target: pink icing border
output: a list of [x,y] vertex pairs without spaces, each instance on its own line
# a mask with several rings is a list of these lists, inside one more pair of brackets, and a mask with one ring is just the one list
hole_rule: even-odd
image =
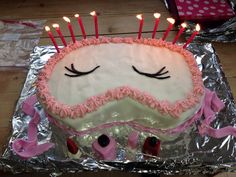
[[[79,117],[80,118],[84,117],[88,113],[95,111],[100,107],[111,101],[115,100],[119,100],[127,97],[131,98],[136,101],[149,107],[150,108],[158,110],[160,113],[165,114],[171,115],[172,117],[177,118],[185,111],[199,103],[204,92],[204,88],[202,80],[201,73],[198,68],[193,56],[190,52],[175,44],[161,40],[142,38],[144,39],[128,38],[122,38],[118,37],[116,38],[100,37],[99,39],[93,38],[85,39],[81,41],[77,41],[73,44],[71,44],[64,48],[58,53],[51,57],[45,66],[39,74],[38,79],[36,83],[37,87],[37,95],[40,101],[49,112],[62,118],[70,118],[74,119]],[[106,43],[126,43],[130,44],[135,43],[154,46],[159,47],[164,47],[172,51],[177,52],[183,55],[187,64],[189,65],[190,71],[192,75],[193,86],[193,90],[187,96],[185,100],[179,100],[174,103],[170,103],[169,101],[165,100],[160,101],[155,98],[147,93],[141,91],[127,86],[111,89],[106,92],[102,94],[91,97],[84,101],[83,103],[72,106],[65,105],[57,101],[51,94],[48,85],[48,81],[56,64],[66,55],[72,51],[84,46],[93,45],[105,44]]]

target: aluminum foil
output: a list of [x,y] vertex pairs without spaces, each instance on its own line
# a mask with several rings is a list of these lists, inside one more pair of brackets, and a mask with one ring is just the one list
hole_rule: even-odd
[[[223,43],[230,42],[236,42],[236,17],[230,19],[221,25],[215,28],[208,28],[204,30],[201,30],[199,34],[196,36],[194,40],[198,41],[207,42],[225,42]],[[187,38],[191,35],[196,24],[189,22],[188,23],[189,27],[187,31],[186,32],[186,38]]]
[[38,44],[40,37],[42,33],[43,27],[45,20],[33,20],[35,21],[30,20],[24,21],[4,20],[0,20],[0,66],[17,66],[24,67],[29,65],[29,58],[30,54],[34,47]]
[[[21,93],[12,121],[12,134],[4,152],[0,160],[0,169],[14,173],[27,172],[44,172],[51,173],[52,177],[64,173],[72,173],[84,171],[114,170],[139,173],[166,174],[209,174],[224,171],[236,171],[236,145],[235,138],[229,136],[219,139],[212,138],[207,136],[201,137],[198,133],[196,124],[170,141],[163,141],[161,145],[160,157],[149,157],[145,156],[141,153],[141,149],[145,136],[150,135],[145,133],[141,133],[137,150],[133,151],[127,148],[127,141],[124,137],[131,131],[129,127],[116,128],[116,127],[83,137],[79,142],[79,147],[82,154],[81,158],[76,160],[69,158],[68,151],[66,145],[66,138],[70,136],[55,126],[49,123],[40,104],[35,105],[42,118],[38,128],[38,134],[39,144],[48,141],[55,143],[55,148],[53,148],[43,154],[25,161],[19,157],[12,151],[11,142],[17,138],[27,138],[27,130],[28,124],[31,118],[23,113],[21,107],[22,102],[29,96],[35,93],[35,81],[39,71],[44,65],[50,56],[56,52],[53,46],[44,46],[40,47],[36,47],[31,55],[28,75]],[[204,83],[206,87],[216,91],[220,98],[225,102],[226,108],[219,113],[213,124],[214,129],[228,125],[236,126],[236,109],[231,91],[217,56],[211,44],[196,44],[192,43],[187,47],[194,55],[199,67],[203,74]],[[109,131],[119,142],[118,146],[117,161],[108,162],[97,160],[92,151],[91,146],[91,142],[96,138],[97,134],[106,132]]]

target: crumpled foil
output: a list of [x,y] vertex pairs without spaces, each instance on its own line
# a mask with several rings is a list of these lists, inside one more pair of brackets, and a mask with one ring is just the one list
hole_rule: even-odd
[[41,36],[44,24],[47,21],[43,20],[28,20],[23,21],[5,20],[0,20],[0,66],[13,66],[24,67],[29,65],[29,58],[30,54],[34,47],[38,44],[40,37]]
[[[208,136],[200,137],[195,124],[184,132],[179,134],[176,138],[170,141],[163,141],[161,145],[160,157],[146,157],[141,153],[141,149],[146,133],[141,133],[137,150],[133,151],[127,148],[127,141],[124,137],[130,132],[130,128],[126,127],[118,128],[114,127],[108,130],[116,139],[118,144],[117,160],[110,162],[97,160],[94,155],[91,149],[91,141],[97,136],[92,134],[84,137],[80,139],[79,146],[82,153],[81,158],[76,160],[69,158],[66,143],[66,139],[69,135],[60,130],[59,128],[49,123],[40,104],[36,104],[36,108],[42,117],[38,129],[38,134],[39,144],[48,141],[55,143],[55,147],[39,156],[26,160],[21,159],[12,151],[11,144],[16,138],[27,138],[27,130],[28,124],[31,118],[23,113],[21,107],[22,102],[29,96],[35,93],[35,81],[39,72],[51,55],[56,52],[53,46],[45,46],[41,47],[35,47],[31,57],[28,75],[21,93],[12,121],[12,134],[4,152],[0,160],[0,169],[14,173],[29,172],[44,172],[51,173],[51,176],[56,176],[63,173],[72,173],[86,171],[113,170],[140,173],[160,174],[160,173],[169,175],[174,174],[187,174],[191,175],[198,174],[211,174],[223,171],[236,171],[236,142],[234,137],[230,136],[219,139],[212,138]],[[229,125],[236,126],[236,108],[231,91],[222,69],[218,58],[212,45],[210,44],[196,44],[192,43],[187,47],[194,55],[199,67],[203,74],[203,80],[206,87],[216,91],[219,97],[225,102],[226,108],[218,114],[216,120],[211,124],[215,129]]]
[[[200,31],[198,35],[193,39],[197,41],[208,42],[224,42],[222,43],[231,42],[236,42],[236,17],[230,19],[221,25],[215,28],[210,28],[203,30]],[[196,24],[192,23],[193,22],[188,22],[189,27],[188,28],[185,33],[186,33],[186,38],[188,38],[192,33],[194,29]]]

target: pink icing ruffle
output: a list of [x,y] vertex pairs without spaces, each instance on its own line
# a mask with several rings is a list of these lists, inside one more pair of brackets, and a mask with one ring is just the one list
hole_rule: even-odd
[[[175,44],[161,40],[152,39],[148,39],[124,38],[116,37],[114,38],[102,37],[98,39],[95,38],[85,39],[69,45],[61,50],[59,54],[58,53],[51,57],[48,62],[39,74],[37,82],[37,95],[40,101],[48,111],[55,115],[58,115],[62,118],[70,118],[74,119],[79,117],[80,118],[84,117],[88,113],[95,111],[100,107],[111,101],[118,100],[128,97],[133,99],[136,101],[160,112],[160,113],[169,115],[175,118],[177,118],[185,111],[193,107],[198,103],[199,103],[201,98],[204,93],[204,89],[202,81],[201,73],[198,68],[193,56],[190,52]],[[104,44],[105,43],[126,43],[130,44],[135,43],[149,45],[159,47],[165,47],[172,51],[177,52],[181,54],[185,57],[186,62],[189,66],[191,74],[192,74],[193,90],[188,94],[187,98],[183,100],[179,100],[174,103],[170,103],[169,101],[165,100],[160,101],[155,98],[147,93],[141,91],[130,87],[126,86],[108,90],[103,94],[94,96],[84,101],[83,103],[72,106],[65,105],[56,100],[51,94],[48,86],[48,82],[55,66],[63,57],[72,51],[84,46]]]

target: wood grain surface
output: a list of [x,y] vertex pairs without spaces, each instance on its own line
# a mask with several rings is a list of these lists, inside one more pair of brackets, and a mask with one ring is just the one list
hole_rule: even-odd
[[[170,16],[162,0],[99,0],[100,1],[94,0],[42,0],[37,1],[29,0],[0,0],[0,19],[22,20],[45,19],[47,20],[46,24],[50,26],[52,23],[56,23],[60,24],[62,32],[66,37],[67,42],[71,40],[66,24],[62,19],[62,16],[67,16],[71,19],[77,39],[81,39],[81,34],[76,19],[72,16],[76,13],[79,13],[83,20],[86,31],[86,33],[90,36],[94,34],[93,22],[89,12],[96,10],[99,14],[99,32],[101,35],[112,36],[136,36],[138,29],[138,21],[135,17],[136,14],[143,13],[145,22],[144,24],[143,35],[145,37],[150,37],[153,27],[154,20],[152,16],[153,12],[158,12],[162,14],[162,19],[158,28],[157,37],[161,37],[168,24],[165,19]],[[11,120],[13,112],[27,74],[27,69],[21,68],[0,68],[0,154],[3,152],[4,146],[11,131]],[[236,43],[231,43],[227,44],[223,43],[214,43],[215,50],[219,57],[224,71],[230,85],[233,95],[236,96],[236,57],[235,59]],[[43,31],[39,45],[51,45],[51,42],[46,33]],[[173,28],[167,40],[173,39],[177,32],[177,28]],[[99,176],[119,176],[123,174],[119,173],[112,173],[103,173]],[[57,35],[55,35],[57,42],[61,44]],[[4,174],[0,171],[0,176],[4,175],[8,176],[11,174]],[[134,174],[127,174],[127,176],[141,176]],[[94,176],[94,172],[85,176]]]

